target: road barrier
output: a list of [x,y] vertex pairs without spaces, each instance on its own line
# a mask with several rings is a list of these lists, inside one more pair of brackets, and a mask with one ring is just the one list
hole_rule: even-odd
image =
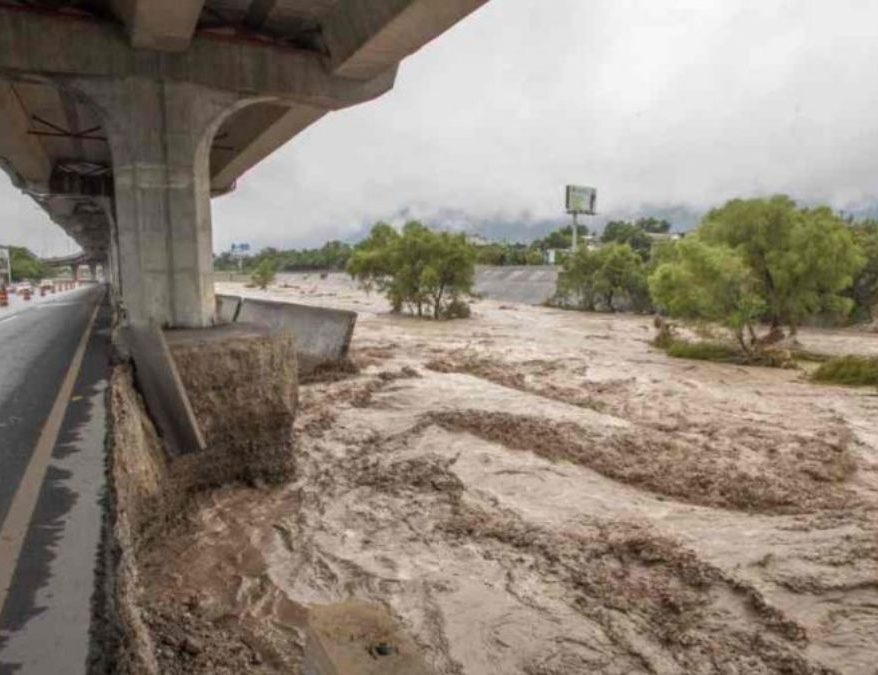
[[0,307],[7,307],[9,303],[7,291],[5,285],[0,285]]
[[216,306],[217,318],[219,323],[232,323],[236,321],[241,305],[242,298],[235,296],[216,295]]
[[294,335],[296,342],[299,374],[308,374],[321,364],[338,362],[347,357],[357,317],[357,312],[283,302],[240,298],[236,296],[216,295],[217,315],[220,321],[226,323],[230,322],[253,323],[290,331]]

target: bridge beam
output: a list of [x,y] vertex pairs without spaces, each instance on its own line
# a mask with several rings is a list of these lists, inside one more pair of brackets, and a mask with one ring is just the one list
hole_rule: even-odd
[[0,147],[0,168],[6,169],[15,185],[21,188],[46,189],[52,168],[52,164],[36,137],[29,135],[30,121],[11,85],[6,82],[0,82]]
[[[91,21],[70,21],[57,16],[14,11],[0,6],[0,77],[30,79],[35,77],[64,84],[71,80],[139,77],[158,81],[196,84],[241,95],[288,103],[300,103],[330,110],[344,108],[373,99],[391,89],[395,78],[395,67],[367,80],[356,80],[335,75],[327,70],[320,54],[245,41],[230,41],[207,36],[197,36],[184,54],[131,49],[114,25]],[[70,45],[70,49],[59,49],[59,45]]]
[[231,190],[234,186],[236,179],[290,139],[326,114],[324,109],[304,105],[280,106],[273,104],[262,104],[249,107],[236,114],[227,132],[223,126],[224,135],[222,143],[235,148],[235,152],[230,153],[215,149],[211,161],[211,177],[212,189],[215,194],[222,194]]
[[172,52],[183,52],[189,47],[205,0],[112,0],[111,5],[113,12],[126,25],[132,46],[136,48]]
[[323,27],[323,33],[330,55],[330,66],[333,72],[344,77],[359,79],[372,78],[389,69],[484,4],[488,0],[371,0],[367,3],[360,0],[340,0],[333,14]]

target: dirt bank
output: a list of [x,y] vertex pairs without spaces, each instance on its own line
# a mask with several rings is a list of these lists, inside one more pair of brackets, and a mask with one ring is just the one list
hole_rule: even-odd
[[[146,617],[163,672],[298,672],[301,666],[308,608],[359,600],[388,608],[437,673],[554,675],[572,673],[875,673],[878,627],[878,398],[871,391],[812,385],[797,372],[673,360],[649,347],[650,320],[624,316],[599,316],[480,301],[473,320],[435,323],[388,315],[382,299],[360,293],[339,277],[288,277],[290,287],[269,291],[290,300],[355,309],[361,313],[351,355],[360,373],[300,387],[294,481],[274,488],[227,487],[201,496],[184,521],[145,552],[139,571]],[[802,343],[843,344],[845,351],[875,352],[875,336],[802,331]],[[226,292],[248,292],[239,286],[221,285]]]

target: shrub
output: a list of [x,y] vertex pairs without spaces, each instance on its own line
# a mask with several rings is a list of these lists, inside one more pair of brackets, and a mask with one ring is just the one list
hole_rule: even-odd
[[666,353],[671,357],[730,363],[740,363],[744,357],[741,351],[730,345],[718,342],[691,342],[683,340],[672,340],[666,348]]
[[819,366],[812,375],[812,379],[817,382],[859,386],[878,386],[878,357],[872,357],[852,355],[848,355],[830,359]]
[[444,308],[442,312],[442,318],[448,319],[465,318],[469,318],[471,315],[471,309],[469,304],[465,301],[459,298],[453,298]]
[[274,282],[276,275],[276,263],[273,259],[265,258],[258,264],[251,274],[251,278],[254,284],[263,290],[270,284]]

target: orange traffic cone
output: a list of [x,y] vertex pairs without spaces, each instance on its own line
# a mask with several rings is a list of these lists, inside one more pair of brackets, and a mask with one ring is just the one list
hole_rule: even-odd
[[5,285],[0,285],[0,307],[7,307],[9,303],[8,300],[8,294]]

